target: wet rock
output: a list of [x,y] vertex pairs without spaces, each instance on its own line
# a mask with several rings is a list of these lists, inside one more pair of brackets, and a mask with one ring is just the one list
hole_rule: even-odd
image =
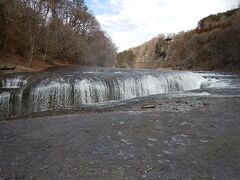
[[14,70],[16,68],[15,65],[7,64],[2,64],[4,65],[0,65],[0,70]]
[[174,102],[178,103],[182,103],[182,101],[178,100]]
[[4,180],[9,180],[13,179],[12,176],[7,176],[3,177],[4,178],[0,177]]
[[152,108],[156,108],[156,105],[144,105],[140,108],[145,109]]
[[[0,179],[9,176],[12,180],[17,175],[25,174],[27,179],[33,178],[38,179],[80,179],[141,179],[143,175],[147,179],[181,179],[196,179],[201,178],[203,173],[205,179],[210,179],[214,176],[218,179],[239,179],[240,175],[239,170],[239,148],[240,136],[239,132],[240,122],[238,121],[240,116],[239,107],[240,103],[238,98],[233,98],[199,97],[196,101],[191,97],[182,97],[182,106],[176,106],[181,110],[186,100],[198,107],[198,102],[202,102],[201,106],[192,111],[182,112],[173,112],[166,111],[174,104],[176,99],[171,102],[168,99],[160,98],[155,101],[137,101],[133,106],[139,108],[143,105],[150,105],[155,104],[157,107],[154,111],[130,112],[132,111],[118,111],[102,113],[92,113],[45,117],[0,122],[0,133],[7,137],[1,139],[0,147],[0,152],[4,154],[0,162],[0,168],[5,171],[0,174]],[[205,108],[201,108],[204,102],[211,102],[211,109]],[[125,109],[130,110],[132,103],[125,104]],[[17,159],[18,166],[13,166],[9,165]],[[20,167],[19,164],[26,164],[30,161],[29,165],[25,165],[25,167]],[[164,105],[158,108],[158,101]],[[89,130],[88,134],[83,130]],[[43,166],[49,166],[46,170]],[[217,125],[214,128],[210,125]],[[223,162],[226,166],[222,166]]]
[[18,175],[14,178],[17,180],[22,180],[26,179],[26,175],[22,174],[24,175]]
[[205,106],[209,106],[209,103],[205,103],[204,101],[203,105]]
[[30,164],[30,161],[26,161],[25,164]]

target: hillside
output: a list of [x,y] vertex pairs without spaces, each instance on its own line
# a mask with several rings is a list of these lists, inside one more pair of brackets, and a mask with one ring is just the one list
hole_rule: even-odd
[[111,67],[115,65],[115,55],[116,49],[109,36],[105,34],[97,20],[86,5],[84,0],[61,0],[57,1],[47,0],[43,1],[33,0],[7,0],[5,1],[0,1],[0,69],[10,69],[22,66],[26,69],[36,70],[40,68],[48,67],[57,64],[76,64],[92,66],[109,66]]
[[[208,16],[199,21],[196,29],[186,32],[181,32],[171,37],[164,37],[162,34],[139,46],[125,51],[118,54],[118,66],[127,68],[131,67],[136,68],[159,68],[163,67],[166,68],[190,70],[240,70],[240,9],[235,9],[226,12]],[[123,54],[131,54],[135,58],[128,60]]]
[[157,37],[155,37],[148,41],[137,47],[131,48],[128,50],[118,53],[117,60],[117,66],[123,68],[155,68],[159,66],[165,59],[167,54],[168,48],[170,44],[172,39],[170,37],[166,38],[164,35],[160,35]]

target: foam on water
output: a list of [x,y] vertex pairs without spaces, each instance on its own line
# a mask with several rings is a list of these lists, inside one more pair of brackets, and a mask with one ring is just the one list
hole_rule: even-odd
[[197,72],[197,74],[202,76],[205,77],[237,77],[237,75],[231,74],[218,73],[204,72]]
[[229,80],[221,80],[213,78],[207,78],[207,82],[206,80],[204,84],[203,82],[201,88],[223,88],[230,87],[230,84]]
[[28,82],[22,78],[24,77],[22,76],[18,76],[14,77],[8,78],[1,80],[1,87],[4,88],[18,88],[26,84]]
[[202,88],[220,89],[231,88],[238,88],[240,84],[239,82],[235,82],[235,81],[239,81],[237,77],[239,76],[237,75],[232,74],[214,73],[210,73],[204,72],[206,73],[196,73],[207,79],[207,81],[206,82],[202,84]]

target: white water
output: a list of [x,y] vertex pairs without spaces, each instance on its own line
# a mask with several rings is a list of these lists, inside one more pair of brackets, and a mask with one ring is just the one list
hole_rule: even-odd
[[44,80],[35,87],[31,89],[28,102],[33,106],[32,108],[33,112],[41,111],[63,107],[81,106],[81,104],[86,104],[102,102],[122,100],[130,99],[132,98],[157,94],[170,93],[179,91],[183,91],[196,89],[200,89],[201,85],[207,81],[205,78],[196,74],[192,73],[177,73],[173,74],[163,74],[162,76],[158,76],[146,75],[134,77],[122,78],[121,77],[115,78],[114,77],[110,80],[98,79],[89,77],[82,79],[75,79],[74,83],[70,83],[69,80],[64,80],[60,78],[54,81]]
[[18,77],[8,78],[7,78],[3,80],[1,80],[2,88],[18,88],[26,84],[27,82],[25,79],[24,81],[22,76],[16,76]]
[[200,75],[204,77],[207,81],[203,84],[202,83],[202,88],[209,88],[216,89],[233,88],[239,88],[239,83],[233,83],[234,79],[238,78],[237,77],[237,75],[227,75],[221,74],[205,73],[197,73]]
[[8,117],[10,108],[10,94],[9,92],[5,92],[1,94],[0,95],[0,118],[3,118]]
[[72,104],[71,97],[70,92],[71,94],[71,84],[67,83],[52,82],[49,84],[44,84],[44,82],[42,82],[36,87],[32,89],[31,90],[29,98],[29,102],[32,103],[33,107],[32,106],[33,112],[36,112],[45,110],[58,108],[63,107],[68,107]]
[[[213,89],[229,88],[233,84],[232,79],[215,77],[209,77],[208,74],[201,74],[189,72],[175,72],[141,71],[123,71],[104,71],[87,73],[87,72],[80,73],[76,71],[70,72],[47,74],[39,77],[39,74],[31,75],[31,79],[21,75],[1,80],[2,88],[13,88],[12,90],[8,89],[11,92],[3,92],[0,96],[0,118],[4,118],[12,114],[25,114],[62,108],[67,108],[80,107],[84,104],[107,103],[111,101],[116,101],[157,94],[171,93],[187,91],[191,90],[208,88]],[[12,94],[12,100],[10,105],[10,94]],[[176,93],[180,95],[183,93]]]

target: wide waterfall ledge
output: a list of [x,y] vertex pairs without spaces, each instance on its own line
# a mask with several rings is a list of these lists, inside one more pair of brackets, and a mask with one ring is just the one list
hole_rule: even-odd
[[99,69],[83,71],[76,70],[72,70],[41,72],[37,73],[13,74],[12,76],[1,79],[0,103],[1,109],[6,109],[4,117],[43,111],[64,108],[79,107],[83,104],[103,103],[102,102],[125,100],[133,98],[157,94],[172,93],[193,90],[218,86],[225,86],[226,82],[219,82],[219,80],[215,78],[207,78],[200,74],[191,72],[169,71],[164,72],[145,70],[122,70],[118,69],[114,70],[106,69]]

